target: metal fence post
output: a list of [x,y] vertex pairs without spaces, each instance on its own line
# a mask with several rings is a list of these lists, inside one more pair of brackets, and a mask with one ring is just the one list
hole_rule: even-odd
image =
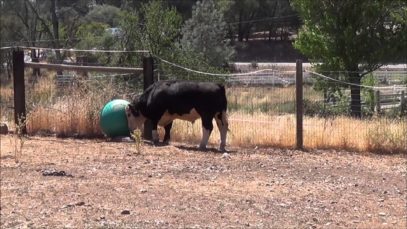
[[406,104],[405,106],[406,101],[405,96],[405,91],[401,91],[400,100],[400,105],[402,114],[404,111],[405,108],[406,110]]
[[27,134],[26,127],[26,115],[25,96],[25,92],[24,69],[24,54],[23,50],[13,50],[13,75],[14,97],[14,115],[16,127],[21,131],[20,134]]
[[303,149],[303,77],[302,60],[297,60],[296,63],[296,148],[299,149]]
[[[152,57],[151,56],[149,57],[144,57],[143,60],[143,81],[144,87],[143,89],[145,90],[151,85],[154,83],[154,62]],[[153,128],[151,121],[147,120],[144,124],[144,128],[143,137],[148,140],[152,140],[152,126]]]

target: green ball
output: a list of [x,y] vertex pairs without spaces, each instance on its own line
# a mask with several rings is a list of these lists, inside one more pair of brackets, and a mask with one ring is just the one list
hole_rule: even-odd
[[129,102],[125,100],[120,99],[116,99],[109,102],[104,106],[100,114],[100,126],[103,132],[109,137],[129,136],[129,131],[125,109]]

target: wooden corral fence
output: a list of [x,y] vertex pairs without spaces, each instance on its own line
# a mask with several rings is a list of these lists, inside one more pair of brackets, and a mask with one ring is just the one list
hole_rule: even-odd
[[[91,71],[97,72],[124,73],[143,73],[144,90],[154,82],[153,68],[154,64],[152,56],[147,56],[143,57],[143,68],[115,67],[93,66],[84,66],[60,64],[33,63],[35,62],[25,63],[24,60],[24,54],[23,50],[18,49],[13,51],[13,75],[14,97],[14,117],[16,125],[20,127],[23,134],[27,134],[25,122],[26,112],[25,80],[24,71],[25,67],[37,69],[42,68],[56,70],[67,70],[88,72]],[[147,139],[152,139],[152,132],[151,134],[152,126],[148,121],[144,126],[144,137]]]
[[396,107],[400,107],[402,113],[404,111],[406,102],[405,91],[395,92],[381,92],[380,90],[376,90],[378,91],[375,91],[375,111],[380,114],[383,110],[388,109],[390,109]]

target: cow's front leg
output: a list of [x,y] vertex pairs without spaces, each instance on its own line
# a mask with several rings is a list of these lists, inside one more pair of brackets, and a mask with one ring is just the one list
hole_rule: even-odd
[[157,129],[158,121],[152,121],[152,138],[154,145],[157,145],[159,142],[159,137]]
[[208,142],[210,135],[213,129],[212,118],[207,117],[207,118],[202,117],[202,131],[203,133],[201,142],[199,146],[199,150],[206,150],[206,146]]
[[170,138],[170,133],[172,126],[173,122],[172,121],[164,127],[165,131],[165,133],[163,141],[164,144],[169,144]]

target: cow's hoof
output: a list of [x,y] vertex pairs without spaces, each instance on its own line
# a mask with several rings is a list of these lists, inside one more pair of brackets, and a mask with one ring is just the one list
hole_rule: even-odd
[[225,153],[229,152],[224,148],[219,148],[219,151]]
[[207,150],[206,146],[198,146],[198,150],[203,151],[207,151]]
[[158,141],[153,141],[153,145],[155,146],[159,146],[160,144],[160,142]]
[[162,145],[166,146],[169,145],[169,141],[164,141],[163,140]]

